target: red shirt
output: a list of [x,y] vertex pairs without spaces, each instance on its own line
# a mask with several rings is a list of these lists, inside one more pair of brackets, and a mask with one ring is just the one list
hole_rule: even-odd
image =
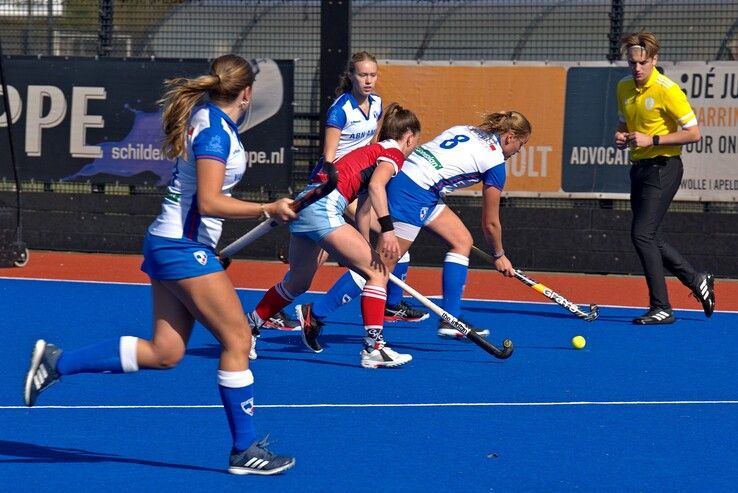
[[[387,140],[377,143],[368,145],[354,150],[343,156],[334,163],[338,173],[337,189],[342,196],[346,198],[349,203],[356,199],[360,192],[365,191],[373,173],[379,161],[386,161],[393,165],[396,175],[402,167],[405,157],[394,140]],[[313,183],[323,183],[327,181],[327,174],[322,170],[313,178]]]

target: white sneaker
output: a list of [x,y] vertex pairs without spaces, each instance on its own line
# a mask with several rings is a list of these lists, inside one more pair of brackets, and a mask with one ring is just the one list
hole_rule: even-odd
[[249,360],[256,360],[258,356],[256,350],[256,342],[260,332],[259,331],[260,325],[254,312],[247,312],[246,317],[249,324],[251,326],[252,332],[251,340],[252,344],[249,354]]
[[[441,320],[439,324],[439,328],[437,333],[439,337],[446,338],[456,339],[461,340],[466,338],[463,333],[457,330],[450,324],[444,320]],[[490,333],[488,329],[483,329],[477,328],[467,323],[462,321],[469,329],[477,333],[480,337],[484,338],[488,337]]]
[[367,347],[360,353],[361,357],[361,366],[365,368],[390,368],[399,366],[407,363],[412,360],[411,354],[400,354],[385,345],[381,344],[374,347],[374,349]]
[[61,377],[56,370],[56,364],[63,351],[57,347],[39,338],[36,342],[32,354],[30,367],[27,373],[24,389],[24,396],[25,404],[30,407],[34,405],[39,394],[50,386],[59,381]]
[[256,351],[256,347],[257,337],[253,335],[252,334],[251,339],[252,345],[250,349],[249,356],[249,360],[256,360],[258,356]]

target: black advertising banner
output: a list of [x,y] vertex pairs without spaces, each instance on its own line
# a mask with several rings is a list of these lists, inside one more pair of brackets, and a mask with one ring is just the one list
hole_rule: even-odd
[[[65,181],[83,181],[164,186],[171,177],[173,162],[166,159],[161,150],[161,110],[155,103],[162,93],[164,80],[176,77],[191,77],[207,73],[210,64],[207,60],[139,59],[85,59],[10,57],[5,62],[16,155],[21,179],[46,182]],[[292,163],[293,111],[293,62],[267,59],[250,60],[257,71],[250,112],[239,129],[248,155],[248,168],[239,189],[287,190],[290,185]],[[11,177],[7,135],[7,111],[0,103],[0,177]]]
[[619,80],[630,73],[627,68],[570,67],[568,71],[566,94],[562,191],[569,193],[588,192],[611,193],[629,193],[629,173],[630,165],[628,149],[620,150],[614,145],[614,134],[618,123],[616,92],[616,87]]

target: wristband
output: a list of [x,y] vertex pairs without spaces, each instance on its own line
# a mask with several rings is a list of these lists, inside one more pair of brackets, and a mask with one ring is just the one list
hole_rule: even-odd
[[658,146],[660,141],[660,137],[659,135],[656,135],[652,136],[652,145],[654,146]]
[[271,218],[270,214],[267,212],[264,206],[264,204],[260,204],[261,214],[261,218],[262,216],[263,220],[266,220]]
[[495,261],[498,260],[504,256],[505,256],[505,252],[504,250],[500,250],[500,251],[493,254],[493,256],[492,256]]
[[390,215],[386,215],[386,216],[379,217],[378,220],[380,227],[382,233],[386,232],[393,231],[394,229],[393,223]]

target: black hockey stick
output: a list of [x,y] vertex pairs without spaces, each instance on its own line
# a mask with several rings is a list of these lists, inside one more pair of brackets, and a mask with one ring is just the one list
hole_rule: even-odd
[[426,297],[392,274],[390,274],[390,281],[397,285],[442,319],[449,323],[453,328],[457,330],[488,353],[497,358],[502,359],[508,359],[512,354],[514,350],[512,341],[506,338],[503,342],[503,349],[498,348],[471,329],[458,319],[438,306]]
[[[522,282],[577,316],[588,322],[597,319],[599,314],[599,307],[595,304],[590,304],[590,311],[586,312],[580,309],[579,306],[564,297],[543,284],[528,277],[521,270],[515,270],[515,277]],[[488,262],[494,264],[494,259],[491,255],[472,244],[473,251]]]
[[[269,218],[265,220],[256,227],[228,245],[219,252],[219,257],[225,269],[231,264],[231,257],[251,243],[263,236],[281,223],[274,219]],[[336,188],[338,180],[338,171],[332,163],[328,162],[323,162],[323,168],[328,176],[328,180],[324,183],[308,192],[304,195],[293,202],[290,207],[293,211],[298,212],[332,192]]]

